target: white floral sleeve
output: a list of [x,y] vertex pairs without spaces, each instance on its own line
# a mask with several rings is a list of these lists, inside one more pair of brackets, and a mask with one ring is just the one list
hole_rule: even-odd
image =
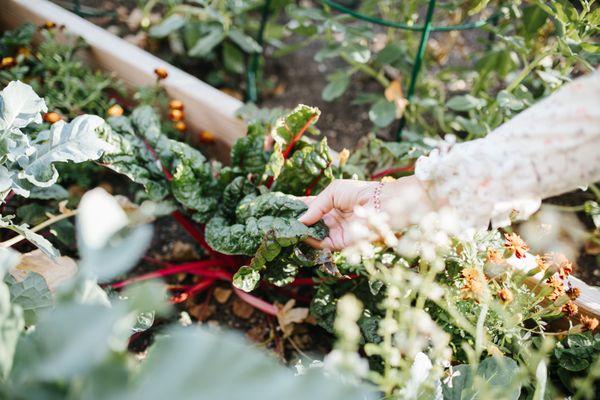
[[600,70],[563,86],[560,90],[521,113],[492,132],[485,138],[434,150],[426,157],[419,158],[416,165],[416,176],[427,185],[433,198],[444,199],[456,210],[467,228],[486,228],[491,220],[493,227],[509,225],[511,220],[527,218],[539,208],[541,199],[567,192],[600,180]]

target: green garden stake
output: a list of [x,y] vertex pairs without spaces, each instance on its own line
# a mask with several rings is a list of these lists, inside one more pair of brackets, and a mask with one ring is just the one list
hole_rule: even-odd
[[[332,0],[321,0],[322,3],[340,12],[351,16],[357,19],[378,25],[405,30],[417,32],[421,32],[421,38],[417,54],[414,61],[408,90],[407,91],[407,100],[412,100],[415,91],[418,75],[421,68],[426,49],[428,39],[431,32],[444,32],[477,29],[491,23],[496,23],[502,14],[500,11],[493,14],[489,18],[462,24],[439,26],[435,26],[431,23],[436,4],[436,0],[430,0],[428,6],[424,25],[410,25],[400,22],[387,20],[363,14],[346,7]],[[398,129],[394,129],[396,141],[401,141],[401,135],[405,122],[404,117],[399,120]]]
[[[250,57],[250,61],[247,70],[247,91],[246,100],[250,102],[257,102],[258,98],[258,92],[256,78],[259,65],[259,59],[262,55],[262,53],[253,53]],[[259,45],[263,46],[264,42],[264,33],[270,12],[271,0],[266,0],[262,10],[261,20],[256,40]]]
[[[436,0],[430,0],[428,5],[425,22],[421,36],[419,46],[411,74],[410,82],[407,94],[407,99],[409,103],[414,96],[417,78],[421,68],[425,54],[427,42],[431,31],[431,23],[436,3]],[[405,124],[405,119],[403,116],[396,132],[396,141],[401,141],[401,134]]]

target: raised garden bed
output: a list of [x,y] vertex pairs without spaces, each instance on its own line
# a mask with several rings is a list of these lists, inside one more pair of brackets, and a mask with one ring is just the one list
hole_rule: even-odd
[[208,131],[215,135],[220,146],[218,153],[227,154],[230,146],[245,133],[245,123],[234,115],[242,105],[240,101],[208,85],[187,73],[167,63],[160,59],[53,3],[46,0],[29,1],[25,0],[2,0],[1,7],[0,23],[3,29],[11,29],[28,22],[41,25],[47,21],[51,21],[59,25],[64,25],[68,32],[84,39],[90,47],[88,62],[92,68],[97,68],[114,73],[131,89],[155,84],[156,79],[155,68],[165,68],[170,78],[164,81],[163,85],[170,97],[181,100],[192,112],[188,113],[187,120],[189,126],[194,132]]
[[[291,363],[306,355],[319,359],[327,352],[326,365],[353,381],[367,380],[377,385],[378,394],[408,398],[415,378],[425,399],[442,387],[445,399],[477,392],[512,399],[565,392],[592,399],[598,365],[600,291],[572,276],[573,264],[556,253],[535,257],[516,234],[494,231],[473,239],[451,240],[454,233],[438,226],[434,241],[419,227],[412,227],[400,236],[393,235],[383,222],[362,229],[383,232],[384,242],[364,243],[336,253],[314,249],[303,243],[308,237],[323,238],[327,231],[322,221],[309,228],[296,220],[307,207],[295,197],[316,194],[335,178],[379,179],[410,174],[416,157],[430,149],[420,143],[387,143],[370,136],[358,149],[341,154],[336,164],[326,141],[314,141],[320,110],[302,105],[273,123],[261,121],[250,123],[246,134],[232,132],[243,124],[230,111],[215,106],[218,99],[231,106],[239,104],[167,64],[145,65],[121,72],[130,89],[143,85],[151,88],[132,95],[111,93],[92,109],[106,117],[110,129],[86,129],[103,126],[100,117],[76,116],[93,108],[60,109],[57,93],[48,96],[52,109],[47,111],[31,89],[14,81],[2,92],[7,105],[16,99],[30,107],[11,128],[18,137],[31,138],[31,144],[11,149],[28,155],[44,152],[46,128],[58,131],[65,119],[90,140],[68,150],[78,154],[59,161],[95,160],[78,173],[49,164],[44,168],[32,168],[25,158],[0,157],[1,166],[17,173],[8,176],[10,190],[1,192],[2,222],[1,270],[14,267],[10,246],[26,253],[35,245],[54,258],[57,248],[79,260],[78,279],[54,300],[45,269],[51,259],[38,252],[25,254],[0,286],[0,292],[12,298],[2,309],[19,341],[12,378],[0,393],[20,393],[33,381],[38,389],[76,396],[96,389],[86,386],[99,382],[106,362],[118,372],[121,386],[100,388],[101,394],[130,385],[134,393],[166,394],[159,376],[174,381],[207,369],[206,348],[195,347],[212,341],[198,334],[168,333],[173,347],[165,349],[163,334],[171,323],[227,326],[242,330],[253,341],[272,350],[285,362]],[[122,41],[99,31],[91,35],[90,65],[119,74],[127,58],[119,47]],[[65,338],[90,331],[107,333],[97,338],[87,334],[75,341],[77,345],[98,342],[102,349],[109,332],[124,332],[110,350],[68,367],[52,361],[71,351]],[[53,79],[46,69],[36,70],[35,61],[52,51],[8,44],[19,59],[6,61],[7,68],[26,66],[24,77],[43,92]],[[192,131],[213,132],[232,153],[227,167],[213,161],[218,152],[204,145],[202,154],[184,141],[196,144],[176,128],[185,113]],[[227,392],[220,378],[217,391],[205,379],[171,386],[173,393]],[[90,24],[68,15],[53,20],[85,38]],[[142,363],[141,380],[125,361],[125,346],[142,357],[149,348],[150,358]],[[38,28],[52,44],[61,42],[60,27],[44,22]],[[238,348],[235,357],[225,350],[212,359],[226,367],[244,352]],[[256,365],[234,368],[233,374],[251,376],[261,368]],[[95,290],[95,297],[78,297],[77,287],[84,283]],[[16,19],[25,2],[11,2],[7,9]],[[206,126],[196,113],[208,102],[209,121]],[[77,214],[76,239],[64,222]],[[35,221],[37,235],[14,221]],[[434,250],[413,255],[409,249],[424,244]],[[67,332],[59,328],[83,323],[102,328],[86,330],[79,325]],[[75,260],[55,258],[53,267],[62,268]],[[153,63],[157,59],[136,48],[142,60]],[[60,179],[69,188],[44,189]],[[182,313],[178,316],[166,310],[163,299]],[[332,385],[330,399],[346,392]],[[168,371],[177,363],[187,366],[176,374]],[[116,329],[129,312],[127,329]],[[273,389],[265,397],[288,397]],[[148,222],[157,217],[153,239]],[[344,398],[363,397],[361,388]],[[30,342],[40,351],[21,351]],[[37,327],[31,335],[22,328],[33,324]],[[107,302],[107,292],[114,307],[96,307]],[[197,96],[196,87],[206,91],[208,97]],[[164,91],[177,97],[167,103]],[[2,364],[3,371],[11,371],[11,362]],[[311,391],[293,390],[300,398]],[[39,12],[29,18],[47,20]],[[82,196],[86,188],[103,186]],[[105,190],[130,198],[109,196]],[[57,7],[43,2],[41,9]],[[166,285],[153,283],[164,277]]]

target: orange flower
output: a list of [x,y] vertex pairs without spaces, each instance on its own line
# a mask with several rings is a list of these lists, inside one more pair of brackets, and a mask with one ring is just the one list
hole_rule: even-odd
[[581,294],[581,290],[579,288],[571,287],[566,292],[570,299],[573,300],[577,299]]
[[165,79],[168,77],[168,73],[166,69],[164,68],[157,68],[153,70],[158,79],[161,80]]
[[30,56],[31,54],[30,50],[28,48],[24,47],[20,47],[17,52],[17,54],[26,58]]
[[171,109],[173,110],[170,110],[168,116],[171,121],[175,122],[182,121],[184,117],[184,115],[183,111],[175,109]]
[[45,22],[42,27],[42,28],[47,29],[52,29],[56,27],[56,23],[52,21],[45,21]]
[[498,297],[500,298],[503,303],[508,304],[509,304],[513,301],[514,297],[512,293],[509,289],[505,288],[503,288],[497,292]]
[[1,59],[0,64],[0,69],[9,68],[14,67],[12,66],[16,65],[16,60],[12,57],[5,57]]
[[573,266],[571,262],[562,254],[558,253],[550,253],[547,257],[548,262],[551,266],[552,270],[558,273],[558,274],[562,279],[566,279],[573,271]]
[[549,300],[554,301],[565,294],[565,290],[563,281],[560,278],[557,274],[555,274],[548,278],[547,282],[548,286],[552,288],[553,290],[551,294],[547,296]]
[[586,330],[592,331],[596,329],[598,327],[599,323],[599,322],[596,318],[584,316],[580,316],[580,321],[583,326],[583,329]]
[[461,290],[463,292],[462,299],[477,298],[483,293],[486,281],[484,276],[481,274],[477,268],[470,267],[464,268],[461,272],[462,277],[466,280]]
[[564,305],[563,306],[561,311],[568,316],[571,317],[575,316],[578,312],[578,307],[574,302],[570,301]]
[[199,138],[200,142],[205,143],[214,143],[216,139],[215,138],[214,134],[208,131],[203,131],[199,133]]
[[538,269],[542,272],[546,271],[546,270],[548,267],[547,260],[546,256],[535,255],[536,263],[536,265]]
[[107,114],[111,117],[123,116],[124,110],[121,105],[115,104],[114,104],[107,110]]
[[48,112],[43,115],[43,120],[48,123],[53,124],[56,122],[59,122],[57,121],[62,120],[62,118],[58,113],[54,112]]
[[461,275],[464,279],[468,281],[476,279],[480,276],[479,270],[477,268],[471,267],[466,267],[468,268],[464,268],[461,272]]
[[187,128],[187,125],[182,121],[178,121],[174,126],[176,127],[174,128],[180,132],[185,132]]
[[179,100],[171,100],[169,103],[169,107],[170,109],[183,111],[184,109],[184,103]]
[[487,261],[494,264],[501,264],[504,260],[500,254],[495,249],[491,248],[490,248],[488,249],[487,250]]
[[520,236],[515,233],[505,234],[506,243],[503,245],[508,249],[514,253],[517,258],[524,258],[529,248],[525,242],[520,238]]

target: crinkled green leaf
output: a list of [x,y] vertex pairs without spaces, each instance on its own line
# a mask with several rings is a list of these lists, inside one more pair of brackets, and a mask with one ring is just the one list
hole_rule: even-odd
[[315,131],[311,130],[311,126],[315,124],[320,115],[320,109],[300,104],[293,111],[278,120],[275,125],[271,134],[276,143],[280,145],[282,150],[297,138],[305,133],[315,133]]
[[308,188],[312,194],[316,194],[334,180],[331,164],[332,159],[326,138],[317,143],[303,144],[285,161],[279,174],[272,187],[273,190],[279,191],[300,196],[306,194]]
[[9,274],[4,277],[4,282],[9,288],[11,298],[11,302],[20,306],[24,312],[25,324],[30,325],[34,324],[40,312],[51,307],[53,303],[52,295],[48,286],[43,276],[35,272],[30,271],[23,279],[18,281],[15,277]]

